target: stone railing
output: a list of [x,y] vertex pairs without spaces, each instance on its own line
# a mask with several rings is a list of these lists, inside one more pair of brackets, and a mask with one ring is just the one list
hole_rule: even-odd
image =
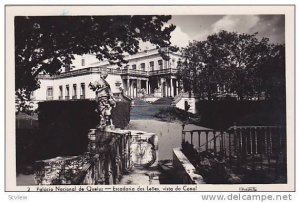
[[280,178],[282,179],[286,178],[287,161],[286,144],[286,134],[285,127],[279,126],[234,126],[224,131],[218,130],[183,130],[182,135],[182,151],[196,167],[200,168],[200,173],[211,169],[206,166],[216,164],[216,167],[227,167],[223,171],[230,169],[236,174],[246,175],[251,173],[253,183],[261,183],[266,181],[259,181],[267,177],[269,181],[275,181]]
[[202,176],[198,174],[196,169],[188,159],[183,153],[180,148],[174,148],[173,151],[173,165],[175,174],[177,177],[176,181],[181,184],[205,184],[205,183]]
[[132,166],[130,155],[130,143],[131,135],[130,131],[117,130],[111,131],[104,131],[93,129],[91,129],[89,133],[89,142],[87,152],[83,155],[72,157],[59,157],[52,159],[40,161],[36,162],[35,169],[35,180],[36,184],[40,185],[63,184],[117,184],[120,179],[121,179],[122,175],[130,170]]
[[176,74],[178,70],[173,68],[166,68],[168,69],[164,69],[151,71],[149,73],[150,76],[156,75],[169,74]]
[[158,160],[158,138],[156,134],[132,130],[115,130],[107,129],[103,131],[99,129],[91,129],[88,134],[89,142],[87,152],[80,156],[64,157],[59,157],[47,160],[37,161],[35,165],[35,182],[39,185],[51,185],[68,184],[77,185],[81,184],[86,185],[99,185],[118,184],[123,175],[129,173],[135,167],[150,167],[157,166]]
[[143,70],[127,69],[106,68],[101,67],[87,67],[89,68],[85,68],[66,72],[63,72],[55,75],[49,76],[51,75],[38,75],[38,78],[43,79],[56,79],[60,78],[71,77],[96,73],[106,72],[110,74],[123,75],[130,75],[145,76],[145,77],[158,75],[167,74],[176,74],[178,70],[174,68],[170,68],[158,70],[148,71]]

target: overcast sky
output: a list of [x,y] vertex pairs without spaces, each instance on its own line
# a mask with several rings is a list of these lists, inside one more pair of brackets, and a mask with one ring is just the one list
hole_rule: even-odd
[[258,38],[265,37],[269,38],[271,43],[284,43],[285,39],[284,28],[285,28],[284,15],[204,15],[176,16],[175,14],[169,22],[176,25],[176,30],[170,35],[172,36],[171,40],[172,44],[182,47],[188,45],[188,41],[199,40],[205,40],[207,36],[220,30],[234,31],[240,33],[245,33],[252,34],[258,31]]

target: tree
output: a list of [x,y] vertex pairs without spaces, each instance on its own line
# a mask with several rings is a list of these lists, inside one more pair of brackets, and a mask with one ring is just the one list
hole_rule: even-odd
[[[186,48],[182,49],[182,53],[184,61],[179,64],[179,75],[185,80],[192,84],[192,89],[202,97],[211,100],[217,91],[217,86],[221,87],[225,87],[227,92],[233,92],[237,94],[240,99],[246,99],[250,97],[256,97],[262,92],[270,91],[271,85],[272,87],[275,81],[270,81],[270,69],[274,68],[275,61],[280,60],[278,69],[284,70],[284,55],[282,51],[278,51],[279,47],[285,47],[278,45],[270,44],[268,38],[257,39],[256,34],[239,34],[234,32],[220,31],[219,33],[213,34],[207,37],[206,41],[195,41],[191,43]],[[280,85],[284,85],[283,81]]]
[[[30,93],[39,87],[37,76],[41,73],[53,75],[60,72],[61,67],[70,66],[75,54],[79,55],[86,54],[95,54],[100,61],[106,59],[112,64],[118,64],[127,63],[124,59],[124,53],[131,54],[137,53],[139,49],[139,41],[149,41],[158,48],[165,48],[170,46],[170,34],[175,28],[173,24],[166,26],[166,24],[171,18],[171,16],[129,16],[19,16],[15,17],[15,77],[16,83],[15,88],[16,96],[16,100],[22,108],[17,110],[24,110],[27,106],[25,102],[30,100]],[[169,58],[162,49],[161,53],[165,60]]]

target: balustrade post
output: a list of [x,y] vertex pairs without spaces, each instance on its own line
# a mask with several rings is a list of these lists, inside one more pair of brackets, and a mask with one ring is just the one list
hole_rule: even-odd
[[118,165],[117,160],[118,162],[117,146],[117,142],[118,138],[117,139],[117,134],[112,134],[114,135],[113,142],[111,146],[111,151],[110,149],[111,155],[111,169],[112,173],[111,171],[112,177],[112,184],[116,184],[116,182],[118,174]]
[[185,131],[184,130],[185,124],[182,124],[182,144],[186,143],[185,142]]
[[[248,139],[248,135],[247,131],[245,131],[245,135],[243,135],[245,140],[245,144],[244,142],[245,146],[244,150],[245,154],[246,158],[248,155],[248,141],[247,143]],[[251,132],[251,129],[250,130]]]
[[239,144],[240,140],[238,138],[237,128],[235,124],[234,129],[234,138],[235,154],[237,159],[236,163],[237,171],[239,171],[239,150],[240,142]]
[[271,134],[271,128],[269,128],[269,141],[268,154],[267,152],[268,158],[268,168],[270,171],[271,167],[270,168],[271,165],[271,150],[272,148],[271,149],[272,146],[271,140],[272,142]]
[[239,152],[240,154],[243,150],[243,140],[242,129],[243,131],[242,127],[239,131]]
[[253,152],[253,146],[252,133],[251,128],[249,134],[250,138],[249,136],[250,146],[250,153],[252,156]]
[[216,131],[213,131],[213,136],[214,140],[213,138],[214,142],[214,152],[216,155],[217,150],[216,149]]
[[232,158],[231,154],[232,156],[231,142],[232,141],[231,138],[231,131],[230,130],[228,131],[229,135],[229,143],[228,141],[229,145],[229,160],[230,168],[232,165]]
[[190,132],[191,141],[191,145],[193,145],[193,131]]
[[[261,165],[260,166],[262,171],[263,167],[263,144],[262,140],[263,142],[263,137],[261,133],[261,131],[259,137],[261,137],[259,142],[260,142],[259,146],[260,152],[259,150],[260,159],[260,163]],[[255,134],[256,136],[257,137],[257,132],[259,131],[255,130]],[[258,139],[256,138],[256,140]],[[257,146],[257,143],[256,144]]]
[[277,146],[276,155],[276,166],[275,177],[277,178],[279,174],[280,169],[279,166],[280,152],[281,148],[281,144],[280,139],[281,139],[280,135],[281,137],[280,127],[278,127],[276,131],[277,131],[277,135],[275,137],[277,136],[278,137],[278,141],[276,142],[278,142]]
[[264,126],[263,130],[264,128],[264,135],[265,149],[265,154],[269,153],[268,152],[268,148],[267,135],[267,130]]
[[206,136],[206,152],[208,149],[208,133],[210,132],[206,131],[205,130]]
[[127,143],[128,153],[127,159],[128,167],[129,169],[131,166],[131,151],[130,147],[131,137],[131,133],[129,132]]
[[224,152],[223,147],[223,131],[220,131],[220,140],[219,138],[220,142],[219,140],[220,147],[220,151],[223,155],[223,150]]
[[269,131],[270,132],[269,135],[270,140],[269,138],[270,145],[269,150],[270,154],[274,153],[271,151],[273,151],[272,142],[272,129],[270,126]]
[[257,130],[255,126],[254,136],[255,134],[255,154],[258,154],[258,141]]
[[105,184],[108,185],[110,184],[110,164],[109,166],[110,162],[109,153],[107,153],[105,154],[104,167],[104,176]]
[[200,146],[201,148],[201,138],[200,140],[201,136],[201,131],[198,131],[198,145],[201,150]]
[[[255,168],[255,161],[254,163],[255,159],[254,158],[253,145],[252,140],[253,142],[252,137],[252,131],[250,127],[250,136],[251,140],[250,138],[251,148],[251,156],[252,166],[252,170],[256,169]],[[254,134],[256,134],[256,128],[254,128]],[[257,146],[256,143],[255,145]]]

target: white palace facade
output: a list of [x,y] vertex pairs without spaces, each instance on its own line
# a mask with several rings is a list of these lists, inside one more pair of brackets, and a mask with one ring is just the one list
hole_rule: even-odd
[[169,53],[170,60],[168,61],[162,59],[157,49],[152,49],[137,53],[137,54],[124,57],[129,62],[120,67],[116,65],[112,65],[104,61],[100,61],[93,55],[76,56],[70,69],[65,67],[60,74],[51,76],[47,75],[39,75],[40,84],[40,88],[33,92],[33,98],[35,101],[54,100],[88,99],[95,99],[95,94],[89,87],[89,83],[93,83],[94,81],[98,80],[101,72],[106,72],[108,75],[106,79],[110,86],[113,94],[117,95],[121,93],[121,91],[130,98],[143,97],[149,98],[174,97],[179,94],[179,83],[176,77],[177,69],[177,63],[180,58],[180,55],[173,53]]

